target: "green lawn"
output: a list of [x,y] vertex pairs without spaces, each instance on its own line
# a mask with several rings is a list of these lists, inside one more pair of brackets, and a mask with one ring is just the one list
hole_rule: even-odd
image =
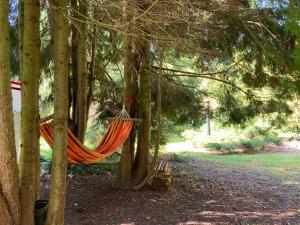
[[207,153],[191,152],[181,152],[176,154],[177,157],[184,159],[188,162],[192,158],[196,158],[205,159],[227,167],[242,168],[240,169],[252,170],[259,174],[264,171],[270,174],[270,178],[280,181],[283,184],[295,187],[300,191],[300,154],[292,153],[268,153],[246,154],[224,155],[215,155]]
[[294,153],[266,153],[244,154],[238,154],[220,155],[210,154],[210,150],[215,148],[209,145],[220,145],[220,150],[227,149],[223,146],[231,145],[235,148],[242,144],[248,148],[251,143],[251,147],[263,146],[270,142],[280,144],[281,139],[275,132],[259,127],[254,126],[247,129],[242,130],[231,128],[221,128],[215,129],[211,136],[207,136],[205,132],[204,127],[196,129],[189,127],[176,127],[177,129],[171,137],[169,137],[166,145],[162,147],[162,152],[165,152],[169,154],[175,154],[180,158],[198,158],[205,159],[228,166],[244,168],[264,170],[280,178],[291,177],[296,177],[300,184],[300,154]]
[[190,152],[183,152],[181,155],[184,157],[193,157],[211,160],[227,165],[249,167],[264,168],[273,173],[279,175],[300,174],[300,155],[292,153],[270,153],[268,154],[264,153],[256,154],[247,154],[225,155],[216,155],[204,153]]

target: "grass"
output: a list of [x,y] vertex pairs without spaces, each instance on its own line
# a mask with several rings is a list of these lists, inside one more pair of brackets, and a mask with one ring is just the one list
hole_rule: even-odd
[[262,154],[264,153],[256,154],[247,154],[225,155],[216,155],[204,153],[192,152],[185,152],[180,155],[185,158],[200,158],[209,160],[217,162],[225,165],[234,166],[246,167],[251,168],[258,168],[265,169],[270,172],[276,175],[289,175],[300,174],[300,158],[299,154],[290,153]]
[[220,165],[224,165],[229,168],[239,168],[248,170],[257,171],[260,175],[260,171],[264,171],[269,174],[271,179],[276,180],[286,185],[296,188],[296,190],[300,192],[300,155],[295,153],[266,153],[246,154],[224,155],[217,155],[205,153],[195,152],[181,152],[177,154],[175,152],[177,158],[183,160],[187,163],[193,158],[197,158],[204,159],[214,162]]
[[52,150],[43,138],[41,138],[40,141],[40,150],[41,158],[47,161],[51,161],[52,157]]
[[188,163],[192,158],[199,158],[208,160],[228,167],[232,167],[256,171],[265,171],[270,174],[272,179],[277,179],[288,185],[299,186],[300,184],[300,155],[296,153],[255,153],[256,151],[251,154],[236,154],[222,155],[210,154],[210,149],[219,150],[232,150],[241,145],[254,150],[260,149],[270,142],[277,144],[281,144],[281,138],[276,133],[269,130],[256,127],[247,130],[223,129],[213,129],[212,136],[206,136],[205,129],[195,129],[189,128],[183,131],[177,133],[178,140],[174,134],[168,141],[168,144],[164,146],[162,151],[174,156],[174,159]]
[[243,146],[248,149],[251,150],[260,149],[262,148],[271,142],[276,144],[279,145],[282,143],[281,138],[274,134],[266,134],[264,135],[258,135],[254,137],[250,138],[251,137],[245,137],[242,139],[228,140],[217,142],[209,142],[204,144],[205,147],[212,150],[233,150],[237,148],[239,146]]

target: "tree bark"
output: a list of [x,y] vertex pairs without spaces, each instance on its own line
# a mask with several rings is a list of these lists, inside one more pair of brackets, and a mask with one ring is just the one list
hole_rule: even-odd
[[21,123],[21,146],[19,167],[20,173],[21,217],[21,225],[30,225],[34,224],[34,206],[37,195],[37,191],[39,174],[38,172],[39,168],[39,97],[38,93],[39,89],[40,65],[40,43],[39,34],[40,4],[39,0],[29,0],[24,2],[24,25],[22,67],[22,100]]
[[140,89],[139,93],[140,95],[139,116],[143,121],[139,128],[138,145],[137,154],[135,159],[136,161],[136,169],[135,173],[136,183],[140,183],[148,174],[148,169],[150,149],[151,139],[151,75],[150,71],[151,65],[150,42],[147,40],[141,40],[139,47],[139,51],[141,55],[142,59],[140,78]]
[[160,143],[161,127],[161,97],[162,81],[161,83],[162,75],[163,57],[163,53],[161,50],[159,53],[159,57],[160,73],[158,74],[157,93],[157,100],[156,105],[157,103],[156,122],[156,131],[157,129],[156,138],[155,147],[150,168],[150,171],[149,171],[147,176],[137,185],[133,187],[134,190],[138,190],[144,187],[147,182],[152,178],[155,171],[155,170],[157,159],[159,152]]
[[53,46],[55,50],[53,55],[54,61],[54,118],[53,122],[54,128],[54,140],[53,157],[51,174],[52,174],[49,206],[45,225],[64,225],[64,216],[66,193],[66,172],[67,168],[66,159],[66,149],[67,145],[66,141],[67,137],[68,107],[68,64],[69,60],[68,35],[68,23],[64,13],[66,13],[67,5],[67,0],[52,0],[50,1],[53,18],[52,17],[53,24]]
[[85,0],[79,1],[79,11],[81,16],[80,19],[84,22],[80,22],[79,25],[80,32],[78,33],[77,42],[77,55],[78,59],[77,70],[77,99],[76,120],[75,120],[78,130],[77,137],[83,144],[87,123],[87,116],[88,100],[87,96],[88,92],[88,78],[87,55],[87,33],[88,35],[86,19],[87,15],[87,8],[88,2]]
[[[122,153],[120,162],[118,175],[117,180],[117,184],[118,188],[125,190],[129,189],[131,185],[132,171],[132,163],[131,144],[131,140],[129,137],[125,142],[122,149]],[[124,66],[124,71],[123,94],[123,102],[127,103],[126,102],[126,100],[133,98],[132,93],[132,72],[131,67],[132,69],[131,53],[132,47],[131,43],[130,38],[129,36],[125,36],[124,39],[124,54],[123,58]],[[130,113],[131,107],[129,103],[128,105],[126,105],[126,110]]]
[[98,32],[97,27],[95,24],[93,27],[93,35],[91,53],[91,60],[89,73],[88,84],[87,106],[87,110],[86,115],[88,121],[89,109],[92,102],[94,86],[95,74],[96,55],[96,48]]
[[12,103],[12,98],[10,88],[10,75],[9,46],[8,11],[9,4],[7,0],[0,0],[0,50],[0,106],[0,159],[0,218],[1,224],[10,225],[20,225],[19,189],[17,163],[14,134]]
[[19,39],[19,73],[19,78],[21,81],[22,73],[22,67],[23,43],[24,24],[24,0],[19,0],[18,7],[18,21]]
[[[139,96],[139,89],[138,80],[139,76],[138,72],[140,69],[140,61],[139,56],[137,51],[136,50],[132,52],[132,59],[131,57],[132,66],[131,71],[132,69],[132,77],[131,75],[132,81],[132,96],[134,100],[132,104],[131,105],[130,111],[130,115],[133,119],[138,117],[138,112],[139,106],[138,102]],[[130,134],[130,149],[132,162],[134,162],[135,151],[136,135],[137,126],[134,126]],[[132,41],[132,47],[134,50],[135,41],[133,39]],[[134,169],[134,164],[133,167]]]
[[160,72],[158,76],[157,93],[157,102],[156,125],[156,131],[157,129],[155,148],[154,153],[151,165],[151,176],[153,175],[155,168],[157,159],[159,152],[160,143],[161,133],[161,111],[162,93],[162,83],[163,69],[162,71],[163,65],[164,53],[163,49],[160,49],[159,54],[159,58]]
[[[69,86],[69,89],[71,89],[71,100],[70,98],[71,104],[70,103],[71,107],[72,110],[70,114],[71,115],[71,119],[74,123],[75,125],[76,126],[72,127],[72,131],[77,138],[78,134],[76,120],[77,98],[77,92],[78,84],[77,80],[78,74],[77,68],[78,70],[78,45],[77,47],[78,39],[78,22],[74,20],[71,26],[72,36],[72,46],[71,50],[72,50],[71,54],[72,62],[72,71],[71,82]],[[76,0],[71,0],[71,7],[73,11],[72,15],[74,18],[78,18],[78,13],[77,15],[78,7],[78,1]]]

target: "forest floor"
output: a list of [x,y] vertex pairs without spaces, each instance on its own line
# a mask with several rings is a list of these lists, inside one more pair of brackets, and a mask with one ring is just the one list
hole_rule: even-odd
[[[195,157],[183,160],[170,154],[163,157],[172,167],[173,182],[169,191],[165,192],[155,191],[148,187],[141,191],[121,191],[113,188],[114,178],[114,173],[107,171],[97,175],[76,175],[68,180],[68,190],[66,212],[66,225],[170,225],[203,225],[216,224],[229,225],[234,224],[250,225],[259,224],[263,225],[274,224],[300,224],[300,173],[294,173],[293,178],[294,184],[288,184],[282,180],[260,167],[245,167],[241,165],[234,165],[222,164],[217,161]],[[46,178],[43,188],[43,197],[47,198],[49,194],[49,182]],[[276,155],[281,153],[271,153]]]

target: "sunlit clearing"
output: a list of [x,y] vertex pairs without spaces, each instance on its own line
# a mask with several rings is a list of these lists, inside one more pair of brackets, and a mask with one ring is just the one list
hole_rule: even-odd
[[204,222],[199,222],[193,221],[189,221],[185,223],[180,223],[177,225],[212,225],[216,223]]

